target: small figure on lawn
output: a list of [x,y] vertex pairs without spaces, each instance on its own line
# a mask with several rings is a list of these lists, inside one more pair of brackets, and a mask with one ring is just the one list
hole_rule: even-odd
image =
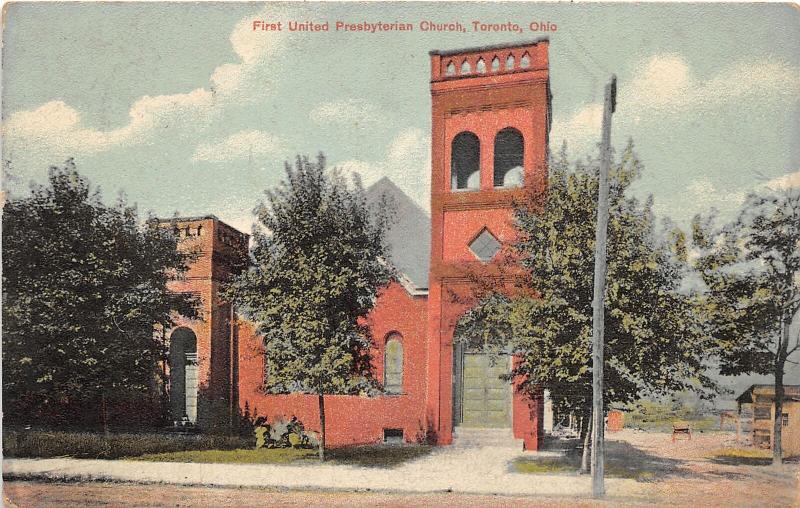
[[308,446],[309,442],[308,436],[305,435],[303,424],[298,420],[296,416],[292,416],[291,420],[287,425],[287,430],[285,436],[290,446],[294,448],[298,448]]
[[260,416],[256,419],[255,424],[254,432],[256,440],[255,448],[258,449],[266,447],[271,447],[269,445],[272,440],[270,438],[270,428],[267,422],[266,418]]

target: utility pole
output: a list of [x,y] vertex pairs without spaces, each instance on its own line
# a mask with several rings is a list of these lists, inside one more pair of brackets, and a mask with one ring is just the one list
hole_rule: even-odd
[[606,281],[607,230],[609,218],[609,168],[611,161],[610,139],[611,135],[611,121],[616,103],[616,76],[612,75],[605,89],[602,128],[601,158],[599,180],[595,255],[593,309],[593,341],[592,348],[593,370],[592,440],[591,453],[592,496],[596,498],[602,497],[605,493],[604,482],[604,418],[603,395],[604,337],[604,301]]

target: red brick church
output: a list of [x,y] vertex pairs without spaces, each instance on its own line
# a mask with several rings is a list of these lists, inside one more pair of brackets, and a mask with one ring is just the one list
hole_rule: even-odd
[[[369,319],[375,339],[375,373],[386,389],[381,396],[326,396],[327,440],[331,446],[374,443],[401,436],[406,443],[432,439],[436,444],[450,444],[460,427],[505,428],[529,450],[537,449],[542,437],[543,404],[540,397],[529,398],[498,377],[510,370],[513,357],[493,363],[484,352],[468,350],[454,341],[455,326],[467,308],[458,295],[468,296],[474,279],[466,273],[500,277],[499,262],[507,255],[504,246],[514,240],[511,203],[527,186],[545,186],[549,127],[551,119],[547,39],[527,43],[430,52],[432,119],[431,215],[427,216],[385,178],[367,191],[371,194],[390,191],[399,197],[399,224],[390,234],[393,262],[404,275],[383,290]],[[265,371],[262,340],[252,325],[219,297],[219,287],[230,275],[246,266],[249,237],[211,216],[178,219],[182,248],[198,249],[201,253],[184,280],[174,282],[173,290],[197,293],[203,303],[201,320],[183,320],[170,333],[170,394],[172,414],[178,419],[185,415],[201,428],[235,427],[244,411],[270,419],[298,417],[309,430],[318,430],[318,404],[315,395],[267,395],[262,389]]]

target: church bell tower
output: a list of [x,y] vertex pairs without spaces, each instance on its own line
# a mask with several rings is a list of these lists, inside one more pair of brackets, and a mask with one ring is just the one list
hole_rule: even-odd
[[429,307],[428,420],[440,443],[451,443],[454,426],[508,427],[517,439],[524,439],[526,449],[536,449],[541,432],[541,403],[526,399],[514,390],[493,386],[496,372],[476,381],[469,377],[472,373],[490,368],[477,355],[466,363],[459,347],[454,347],[454,332],[459,319],[468,308],[464,301],[470,295],[472,276],[500,277],[499,263],[507,253],[507,245],[515,240],[512,203],[528,189],[546,186],[548,137],[551,117],[547,38],[534,41],[430,53],[432,114],[431,257],[429,288]]

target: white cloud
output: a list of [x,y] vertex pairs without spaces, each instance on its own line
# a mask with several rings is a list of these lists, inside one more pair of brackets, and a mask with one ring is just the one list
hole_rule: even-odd
[[430,152],[430,138],[428,134],[417,128],[409,128],[400,132],[393,140],[390,144],[388,151],[388,160],[395,165],[401,165],[409,161],[417,163],[423,162],[429,166]]
[[340,174],[347,176],[350,175],[357,174],[365,186],[368,186],[378,181],[383,176],[385,176],[381,170],[381,166],[376,165],[360,160],[352,159],[338,163],[334,166]]
[[196,149],[192,157],[192,161],[223,162],[252,157],[258,157],[275,154],[281,149],[282,143],[278,137],[259,130],[241,131],[215,143],[202,143]]
[[249,235],[252,235],[253,228],[258,222],[257,218],[253,213],[235,214],[226,214],[220,213],[219,216],[221,220],[230,226],[240,231]]
[[800,171],[795,171],[795,172],[786,174],[786,175],[772,179],[766,182],[765,186],[772,189],[779,189],[800,188]]
[[46,151],[62,156],[100,152],[121,144],[141,141],[148,135],[181,122],[201,122],[208,119],[213,101],[211,93],[203,89],[197,89],[188,93],[150,97],[145,96],[136,101],[129,110],[129,123],[121,128],[104,131],[93,129],[83,125],[80,112],[61,101],[50,101],[33,110],[16,112],[10,116],[3,126],[3,133],[11,148]]
[[[275,19],[286,16],[280,12],[281,8],[274,5],[264,9],[252,16],[246,17],[239,21],[231,33],[230,40],[232,46],[241,61],[234,63],[227,63],[217,67],[213,72],[210,79],[213,91],[222,95],[235,98],[239,100],[249,100],[268,91],[269,87],[265,86],[262,73],[264,65],[273,59],[285,46],[286,39],[283,32],[253,30],[252,20]],[[295,16],[302,17],[302,13],[294,12]]]
[[334,165],[344,174],[356,173],[360,176],[364,185],[369,186],[385,176],[389,178],[421,207],[428,211],[430,207],[430,149],[431,143],[430,136],[420,129],[416,128],[407,128],[399,133],[388,146],[385,159],[373,163],[357,160],[350,160]]
[[134,102],[129,109],[129,122],[124,126],[109,130],[97,130],[85,125],[80,111],[61,101],[48,102],[34,109],[13,113],[3,125],[2,130],[8,154],[29,159],[39,157],[39,162],[47,163],[67,157],[102,152],[116,147],[138,143],[165,131],[183,129],[194,130],[203,129],[227,104],[248,101],[270,90],[263,80],[263,69],[284,46],[282,33],[252,31],[252,20],[280,16],[272,6],[254,15],[243,18],[232,31],[230,41],[239,61],[221,65],[215,69],[210,77],[211,86],[171,95],[143,96]]
[[653,207],[656,215],[669,217],[686,226],[693,215],[699,212],[708,213],[712,208],[716,210],[724,217],[728,217],[737,212],[745,201],[749,192],[748,188],[726,191],[719,188],[709,176],[703,176],[688,182],[683,191],[669,200],[658,200]]
[[703,209],[707,210],[713,207],[722,212],[729,212],[737,210],[744,202],[747,195],[747,191],[743,190],[732,192],[727,192],[719,190],[707,175],[693,181],[687,186],[685,200],[689,203],[696,209]]
[[379,121],[381,117],[380,113],[377,107],[361,99],[350,99],[345,100],[322,103],[316,106],[309,114],[311,120],[320,125],[334,124],[337,125],[352,125],[364,127],[366,125]]
[[[744,100],[752,102],[795,101],[800,94],[800,70],[785,62],[773,60],[743,61],[723,69],[716,75],[704,80],[696,77],[691,68],[682,56],[674,54],[661,54],[642,61],[636,68],[631,79],[618,83],[619,91],[615,121],[619,125],[637,124],[643,122],[663,120],[665,116],[695,114],[701,111]],[[586,104],[567,118],[554,118],[551,138],[557,148],[564,139],[574,148],[581,150],[589,149],[599,140],[602,117],[602,103]]]
[[579,147],[583,148],[586,141],[594,139],[599,142],[599,131],[602,120],[603,108],[602,104],[590,104],[582,108],[575,114],[567,120],[554,119],[551,131],[551,139],[555,144],[551,145],[555,149],[559,149],[565,139],[571,148]]
[[633,78],[620,93],[620,111],[667,111],[681,114],[687,107],[697,109],[715,106],[746,98],[750,100],[795,99],[800,93],[800,70],[782,61],[766,60],[741,62],[727,67],[708,80],[697,79],[683,58],[678,55],[656,55],[638,67]]

